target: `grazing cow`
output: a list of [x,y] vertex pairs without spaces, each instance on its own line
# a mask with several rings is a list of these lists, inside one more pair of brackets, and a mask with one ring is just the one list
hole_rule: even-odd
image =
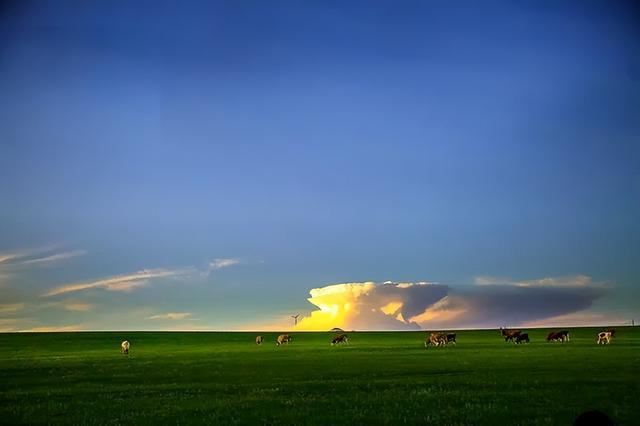
[[331,340],[331,345],[340,344],[340,343],[344,343],[348,344],[348,336],[345,334],[341,334],[336,336]]
[[559,332],[562,337],[562,341],[569,341],[570,339],[569,331],[567,330],[563,330]]
[[255,342],[257,345],[261,345],[263,342],[263,336],[259,336],[261,335],[257,336],[256,335]]
[[130,354],[129,353],[130,345],[130,343],[126,340],[121,343],[121,352],[126,355]]
[[449,343],[457,344],[456,341],[456,333],[450,333],[446,334],[446,341],[447,345]]
[[427,337],[425,341],[425,347],[434,346],[436,347],[441,346],[445,346],[447,342],[447,338],[445,334],[443,333],[435,332],[431,332]]
[[505,338],[505,342],[513,342],[516,337],[522,333],[520,330],[511,330],[504,328],[500,328],[501,335]]
[[530,341],[528,334],[529,333],[521,333],[516,336],[515,337],[515,343],[518,344],[525,343],[529,343]]
[[605,332],[600,332],[597,336],[597,344],[603,344],[603,345],[612,343],[611,342],[612,336],[613,336],[611,331],[603,331]]
[[284,335],[279,335],[276,342],[276,345],[279,346],[286,343],[287,344],[291,342],[292,340],[291,336],[287,334],[282,334]]
[[[563,332],[559,331],[553,331],[548,334],[546,339],[548,342],[565,341],[564,337]],[[568,331],[567,333],[566,331],[567,335],[568,337]]]

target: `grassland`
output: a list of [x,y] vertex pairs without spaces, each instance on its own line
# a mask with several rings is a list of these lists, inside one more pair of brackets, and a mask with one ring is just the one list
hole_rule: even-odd
[[[390,424],[413,423],[462,424],[569,424],[578,413],[592,409],[602,410],[620,424],[637,424],[640,420],[640,328],[619,328],[616,340],[608,347],[595,345],[595,329],[573,329],[570,343],[544,343],[547,330],[529,330],[531,345],[506,344],[495,331],[460,331],[456,347],[424,349],[422,332],[350,333],[351,345],[332,347],[328,342],[332,333],[295,333],[292,345],[275,347],[275,333],[262,333],[268,341],[260,347],[253,344],[255,333],[98,332],[94,333],[0,334],[0,423],[147,424],[172,423],[243,424]],[[124,339],[131,341],[131,356],[120,355],[119,344]]]

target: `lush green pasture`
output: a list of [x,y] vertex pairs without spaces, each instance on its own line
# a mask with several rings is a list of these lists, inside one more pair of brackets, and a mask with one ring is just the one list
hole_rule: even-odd
[[[569,343],[544,343],[545,330],[528,330],[533,343],[519,346],[505,343],[496,331],[458,331],[458,346],[424,349],[422,332],[350,333],[351,345],[330,347],[331,333],[294,333],[293,344],[277,348],[274,333],[263,333],[267,342],[261,346],[254,345],[255,333],[176,333],[134,332],[22,334],[0,334],[0,424],[27,423],[207,423],[328,424],[345,423],[368,424],[391,423],[496,424],[569,424],[578,413],[594,408],[604,411],[620,424],[637,424],[640,420],[640,328],[619,328],[616,340],[608,347],[595,345],[595,329],[574,329]],[[118,345],[124,338],[131,342],[131,355],[121,356]]]

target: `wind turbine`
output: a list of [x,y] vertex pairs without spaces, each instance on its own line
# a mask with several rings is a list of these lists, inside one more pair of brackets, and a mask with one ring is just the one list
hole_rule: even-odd
[[291,316],[294,320],[294,326],[296,326],[298,321],[298,316],[299,318],[300,314],[295,314],[297,315],[291,315]]

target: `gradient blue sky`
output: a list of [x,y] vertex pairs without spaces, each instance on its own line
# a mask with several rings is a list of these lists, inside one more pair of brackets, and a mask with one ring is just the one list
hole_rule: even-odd
[[[476,288],[478,282],[515,283],[546,278],[589,276],[588,284],[608,289],[586,312],[614,320],[640,316],[640,11],[635,3],[598,1],[470,2],[435,1],[213,2],[14,1],[0,5],[0,329],[15,330],[62,327],[96,329],[139,328],[233,328],[273,322],[313,308],[306,300],[309,289],[342,282],[433,281],[455,288]],[[172,276],[151,276],[134,288],[105,289],[104,284],[54,296],[44,294],[71,283],[89,283],[147,269],[164,271]],[[179,318],[150,319],[168,313],[190,313]]]

